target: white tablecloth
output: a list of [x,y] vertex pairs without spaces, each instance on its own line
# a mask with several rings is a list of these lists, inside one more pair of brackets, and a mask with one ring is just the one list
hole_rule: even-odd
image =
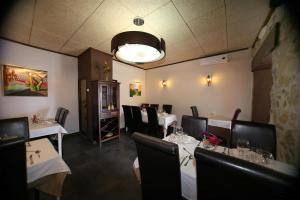
[[[53,146],[47,138],[46,138],[38,140],[30,141],[30,147],[27,142],[26,147],[27,169],[27,182],[30,183],[35,181],[43,177],[53,174],[64,172],[66,172],[70,174],[71,172],[69,168],[60,156],[58,155]],[[38,149],[40,152],[39,154],[35,153]],[[30,156],[32,156],[33,164],[31,161]]]
[[62,155],[62,134],[68,133],[67,132],[61,125],[57,123],[52,120],[44,120],[37,123],[32,123],[30,120],[29,125],[29,136],[30,138],[34,138],[44,136],[55,134],[59,135],[58,136],[58,147],[59,155],[63,156]]
[[223,116],[211,115],[213,116],[209,116],[207,117],[208,119],[208,125],[213,126],[219,127],[227,129],[231,129],[231,119]]
[[[166,137],[168,126],[177,122],[177,118],[175,114],[159,113],[158,112],[158,117],[159,125],[163,126],[164,128],[164,137]],[[147,112],[143,111],[141,111],[142,115],[142,121],[146,123],[148,123],[148,119]]]
[[[181,176],[182,194],[186,199],[190,199],[195,200],[197,199],[196,170],[196,164],[195,160],[190,160],[186,166],[185,165],[185,160],[181,166]],[[297,174],[297,170],[292,166],[285,163],[274,160],[267,163],[269,164],[264,164],[263,166],[267,167],[279,172],[288,174],[289,175],[294,176]],[[194,155],[195,148],[199,145],[202,149],[203,147],[203,143],[199,143],[201,142],[196,140],[194,142],[179,144],[179,150],[180,162],[185,156],[189,155],[188,151],[189,152],[193,155]],[[239,157],[239,155],[236,149],[229,149],[229,155],[232,156]],[[224,147],[219,146],[215,146],[212,150],[221,153],[225,152],[224,151]],[[139,159],[136,159],[133,164],[133,167],[136,172],[139,167],[138,160]],[[164,139],[164,140],[173,142],[177,143],[179,142],[174,141],[172,134],[165,138]],[[188,152],[187,152],[182,148],[185,147]]]

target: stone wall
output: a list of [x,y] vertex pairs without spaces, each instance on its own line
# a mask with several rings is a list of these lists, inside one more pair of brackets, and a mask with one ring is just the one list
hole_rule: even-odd
[[[275,124],[277,133],[277,159],[294,165],[299,162],[299,149],[300,127],[300,41],[300,36],[296,20],[291,16],[289,11],[284,5],[275,10],[267,25],[267,32],[272,29],[276,22],[279,22],[280,26],[279,31],[279,45],[272,51],[272,67],[273,85],[271,91],[271,104],[270,123]],[[253,50],[253,56],[256,53],[263,41],[263,37],[261,40],[257,41]]]

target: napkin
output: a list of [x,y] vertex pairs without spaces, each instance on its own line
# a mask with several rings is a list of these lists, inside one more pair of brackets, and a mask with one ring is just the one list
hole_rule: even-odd
[[203,134],[208,140],[212,145],[218,145],[221,141],[222,140],[215,135],[208,132],[203,132]]
[[214,145],[218,145],[221,141],[217,136],[213,135],[211,136],[209,136],[208,139],[210,143]]

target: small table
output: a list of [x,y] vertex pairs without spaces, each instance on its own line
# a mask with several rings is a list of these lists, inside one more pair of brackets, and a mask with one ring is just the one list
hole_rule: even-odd
[[[158,117],[159,125],[163,126],[164,130],[164,137],[166,137],[167,133],[168,126],[173,125],[171,124],[176,124],[177,122],[177,118],[175,114],[159,113],[158,112]],[[148,117],[147,112],[143,111],[141,111],[142,115],[142,121],[146,123],[148,123]]]
[[67,133],[67,131],[59,124],[53,120],[43,120],[36,123],[31,123],[33,122],[29,121],[29,138],[33,138],[50,135],[57,134],[58,138],[58,151],[60,156],[62,156],[62,134]]
[[[31,141],[26,143],[27,172],[27,181],[28,185],[42,191],[60,198],[63,184],[66,174],[71,174],[70,168],[66,164],[62,158],[58,154],[51,143],[47,138]],[[36,152],[39,151],[39,153]]]

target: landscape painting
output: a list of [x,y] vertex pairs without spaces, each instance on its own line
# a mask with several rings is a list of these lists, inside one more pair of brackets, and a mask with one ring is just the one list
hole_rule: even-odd
[[4,95],[7,96],[48,96],[48,84],[47,80],[48,78],[47,71],[31,69],[23,67],[20,67],[12,65],[4,65],[3,68],[3,77]]
[[141,84],[137,83],[133,84],[130,84],[130,97],[137,96],[141,96],[142,88]]

